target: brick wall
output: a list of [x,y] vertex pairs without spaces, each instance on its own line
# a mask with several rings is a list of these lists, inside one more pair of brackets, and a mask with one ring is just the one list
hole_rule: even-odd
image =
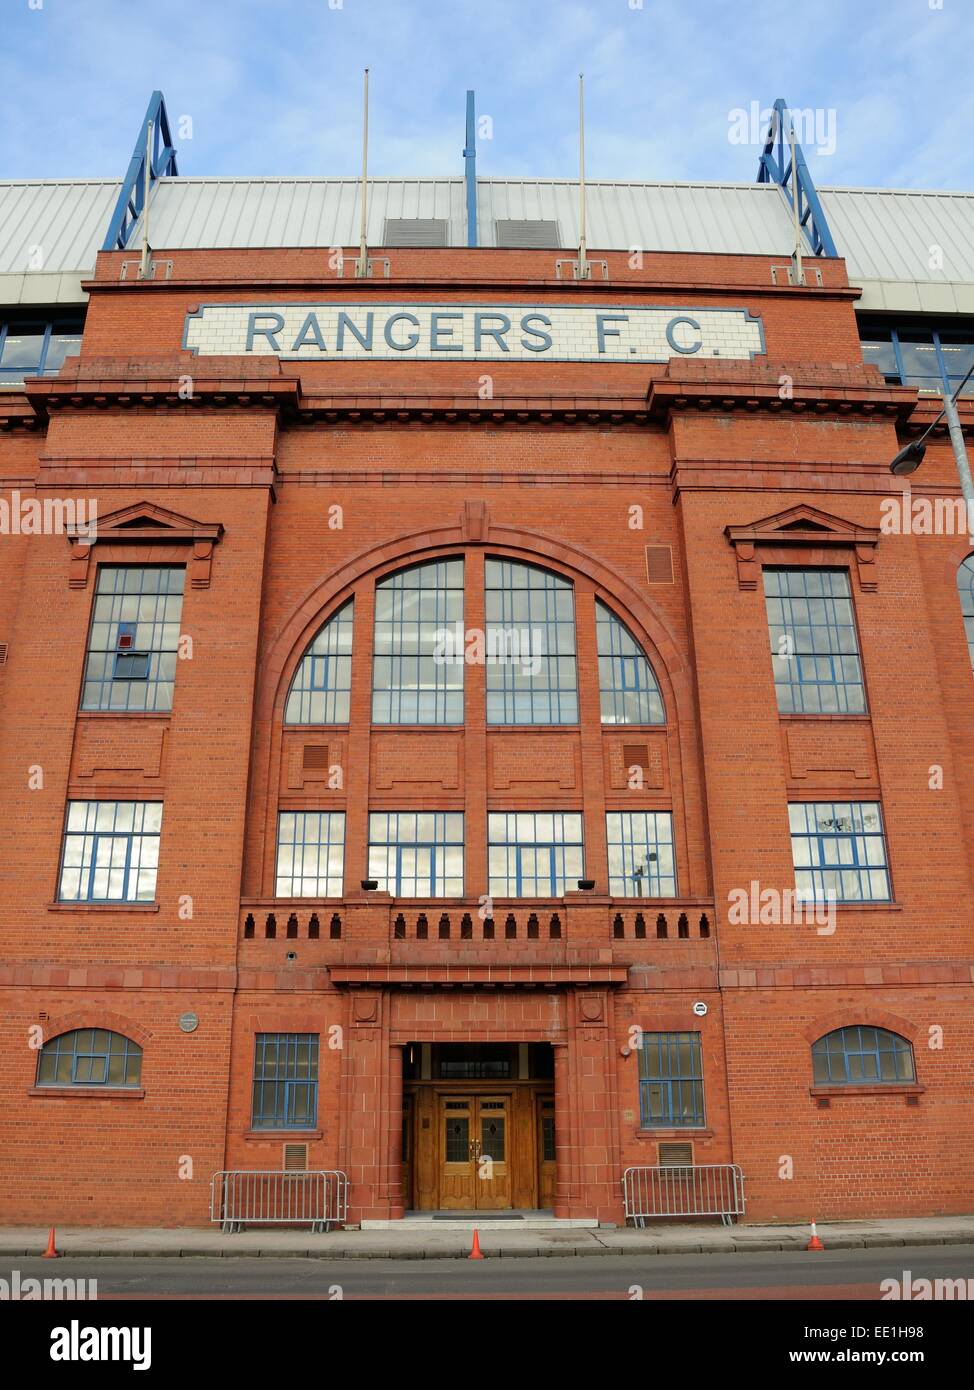
[[[641,271],[610,255],[610,284],[556,283],[552,256],[537,252],[394,252],[393,281],[364,285],[323,276],[321,252],[178,252],[171,282],[119,284],[117,257],[101,255],[80,359],[64,378],[0,403],[0,496],[95,496],[102,518],[144,502],[172,514],[182,537],[105,535],[86,557],[63,536],[0,535],[0,795],[0,963],[3,1220],[196,1224],[207,1221],[209,1174],[223,1167],[279,1167],[284,1137],[249,1130],[255,1032],[321,1033],[319,1124],[307,1137],[310,1164],[350,1172],[353,1216],[396,1209],[389,1140],[398,1114],[389,1049],[415,1041],[549,1041],[564,1050],[558,1078],[559,1212],[618,1220],[622,1167],[656,1161],[659,1143],[692,1138],[695,1162],[739,1162],[747,1175],[751,1217],[787,1220],[970,1210],[972,915],[971,673],[955,586],[964,538],[881,536],[868,553],[829,537],[788,555],[849,569],[869,699],[869,718],[782,720],[776,710],[761,585],[748,587],[749,559],[725,529],[764,524],[804,503],[841,527],[876,528],[911,394],[886,388],[863,363],[842,263],[824,265],[825,289],[773,288],[768,259],[648,255]],[[202,303],[352,301],[622,304],[744,308],[764,322],[767,359],[702,364],[490,363],[493,398],[479,397],[483,362],[257,363],[182,353],[184,318]],[[581,723],[577,729],[487,729],[482,667],[466,668],[466,726],[422,732],[370,727],[371,598],[378,578],[422,557],[466,555],[466,625],[480,626],[484,552],[550,565],[575,583]],[[98,563],[195,565],[182,613],[193,656],[179,664],[171,716],[78,715],[79,690]],[[750,884],[793,886],[788,799],[881,800],[896,901],[838,912],[834,935],[803,925],[737,925],[727,920],[728,893]],[[165,800],[157,903],[147,910],[55,904],[65,800],[96,797]],[[413,909],[363,897],[368,808],[462,810],[466,816],[466,899],[433,907],[422,939]],[[576,893],[558,904],[499,904],[494,938],[483,935],[488,811],[514,808],[582,810],[593,897]],[[143,1094],[133,1098],[36,1095],[31,1027],[67,1019],[144,1038]],[[914,1041],[918,1088],[878,1094],[813,1095],[809,1045],[829,1028],[884,1019]],[[658,905],[607,898],[604,811],[639,807],[673,811],[680,896],[657,934]],[[632,1029],[702,1033],[707,1127],[694,1135],[641,1128]],[[281,807],[346,811],[346,900],[329,906],[274,904],[275,825]],[[356,638],[350,725],[340,730],[283,731],[283,701],[300,656],[325,619],[354,594]],[[666,705],[667,727],[633,734],[599,724],[595,599],[621,615],[651,657]],[[620,742],[652,742],[653,779],[641,792],[620,781]],[[293,780],[305,741],[327,745],[340,786]],[[933,441],[916,492],[956,491],[947,445]],[[646,545],[671,548],[673,583],[648,582]],[[787,535],[758,546],[758,562],[779,563]],[[224,528],[209,552],[192,540],[199,525]],[[200,1015],[196,1033],[178,1029],[184,1011]]]

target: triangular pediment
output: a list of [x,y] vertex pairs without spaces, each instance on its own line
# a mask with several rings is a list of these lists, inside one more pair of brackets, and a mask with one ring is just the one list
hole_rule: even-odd
[[175,533],[182,537],[189,535],[211,536],[223,530],[219,524],[201,522],[188,516],[162,507],[154,503],[143,501],[98,517],[97,524],[99,533],[126,531],[160,531],[160,539],[166,539],[165,533]]
[[743,526],[728,526],[725,532],[731,540],[751,540],[755,542],[772,543],[777,539],[786,542],[802,537],[850,543],[874,538],[876,532],[871,528],[865,528],[807,504],[799,504],[785,510]]
[[725,535],[736,553],[739,585],[746,590],[756,588],[762,564],[781,562],[792,563],[796,556],[811,558],[828,551],[842,558],[851,552],[858,569],[861,587],[868,592],[876,588],[874,556],[880,533],[878,527],[864,527],[808,504],[802,503],[748,524],[725,527]]

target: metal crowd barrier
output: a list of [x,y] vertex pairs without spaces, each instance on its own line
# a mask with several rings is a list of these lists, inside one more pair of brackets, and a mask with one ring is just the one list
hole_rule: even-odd
[[322,1232],[344,1223],[347,1218],[348,1180],[346,1173],[334,1171],[224,1171],[214,1174],[211,1183],[211,1222],[220,1224],[223,1234],[235,1234],[249,1225],[310,1225],[313,1232]]
[[665,1218],[720,1217],[725,1226],[745,1214],[744,1174],[737,1164],[631,1167],[625,1170],[622,1180],[626,1221],[641,1229],[649,1219]]

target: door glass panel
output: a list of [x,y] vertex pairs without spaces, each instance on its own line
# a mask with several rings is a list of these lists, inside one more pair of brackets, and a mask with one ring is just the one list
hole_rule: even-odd
[[[481,1133],[482,1155],[488,1157],[496,1162],[505,1162],[505,1118],[503,1114],[490,1115],[482,1114],[481,1119]],[[497,1110],[503,1110],[503,1104],[497,1104]],[[490,1108],[486,1103],[482,1108],[486,1110]]]
[[446,1163],[464,1163],[469,1161],[469,1121],[468,1117],[449,1116],[446,1121]]

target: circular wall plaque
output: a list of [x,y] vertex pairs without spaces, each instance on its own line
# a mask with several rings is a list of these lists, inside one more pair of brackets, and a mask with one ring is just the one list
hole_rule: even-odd
[[183,1032],[190,1033],[196,1030],[199,1025],[199,1018],[194,1012],[187,1012],[180,1017],[179,1022],[179,1027]]
[[696,1016],[703,1017],[708,1013],[708,1006],[704,1001],[693,1003],[693,1011]]

